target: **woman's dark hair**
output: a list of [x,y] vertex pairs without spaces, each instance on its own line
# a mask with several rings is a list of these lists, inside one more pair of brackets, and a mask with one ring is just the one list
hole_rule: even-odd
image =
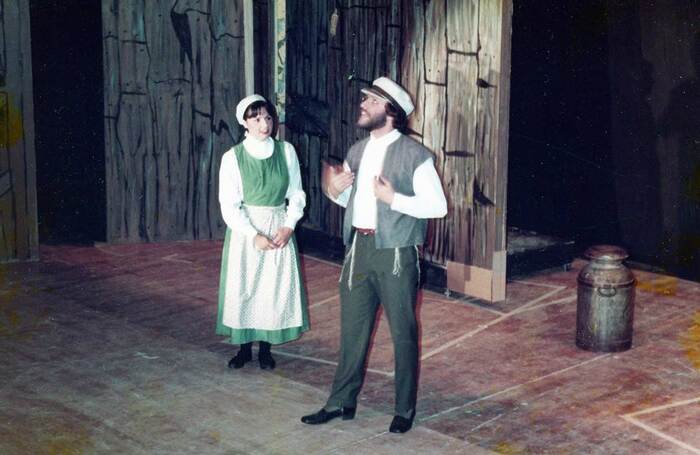
[[279,121],[277,113],[275,108],[273,104],[266,100],[260,100],[252,103],[247,107],[244,113],[243,118],[245,120],[256,117],[260,114],[263,107],[272,118],[273,122],[273,126],[272,131],[270,137],[274,138],[277,134],[278,127]]
[[407,117],[405,113],[402,109],[396,108],[392,103],[388,102],[385,105],[385,111],[387,115],[393,118],[393,125],[395,129],[404,134],[408,134],[408,121]]

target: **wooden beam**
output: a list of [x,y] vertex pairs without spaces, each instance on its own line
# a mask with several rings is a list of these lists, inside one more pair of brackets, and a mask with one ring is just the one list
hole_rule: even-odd
[[286,54],[287,50],[286,45],[287,40],[286,33],[286,0],[274,0],[272,16],[273,37],[272,48],[273,93],[274,98],[273,101],[277,110],[280,123],[280,130],[279,134],[280,138],[284,138],[284,132],[286,97]]
[[38,258],[38,235],[35,168],[34,123],[32,85],[32,74],[29,2],[10,2],[0,2],[0,59],[0,261],[12,260],[29,260]]
[[246,96],[255,92],[254,41],[254,31],[253,0],[244,0],[243,6],[244,8],[244,59],[245,84]]
[[465,295],[471,296],[491,302],[496,302],[505,300],[506,280],[506,262],[507,252],[505,250],[494,252],[492,260],[492,269],[488,269],[472,265],[449,261],[447,261],[447,288]]

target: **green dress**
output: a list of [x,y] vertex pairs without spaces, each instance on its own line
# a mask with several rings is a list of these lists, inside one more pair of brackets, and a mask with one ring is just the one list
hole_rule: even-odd
[[[228,336],[233,344],[241,344],[254,341],[265,341],[275,345],[296,339],[309,328],[306,296],[301,277],[299,257],[294,234],[285,248],[262,251],[257,249],[252,238],[227,229],[223,248],[216,331],[220,335]],[[284,153],[284,143],[275,141],[272,155],[264,159],[253,158],[240,143],[227,153],[234,153],[238,165],[243,191],[243,209],[258,232],[271,237],[284,224],[286,216],[285,197],[289,183],[289,174]]]

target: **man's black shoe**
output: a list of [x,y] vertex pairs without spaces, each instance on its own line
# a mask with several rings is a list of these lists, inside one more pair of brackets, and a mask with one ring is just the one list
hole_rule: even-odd
[[413,415],[410,419],[400,416],[395,416],[393,419],[389,429],[390,433],[404,433],[410,430],[412,426],[413,420]]
[[356,408],[348,408],[344,407],[344,408],[328,412],[323,409],[314,414],[307,415],[302,417],[301,420],[304,423],[312,425],[322,424],[327,422],[335,418],[342,416],[342,420],[352,420],[355,416]]

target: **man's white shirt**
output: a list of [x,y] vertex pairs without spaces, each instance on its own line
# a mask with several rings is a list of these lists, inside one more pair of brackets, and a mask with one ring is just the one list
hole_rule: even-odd
[[[401,135],[399,131],[393,130],[378,139],[370,134],[370,138],[366,145],[354,183],[357,187],[354,202],[352,226],[361,228],[376,229],[377,200],[374,194],[374,179],[381,174],[388,146],[399,139]],[[445,216],[447,212],[447,204],[440,180],[435,169],[432,156],[417,167],[413,176],[413,182],[414,196],[409,196],[396,192],[394,198],[391,209],[416,218],[437,218]],[[333,201],[346,208],[352,189],[351,185]],[[344,167],[346,171],[350,170],[346,161]]]

